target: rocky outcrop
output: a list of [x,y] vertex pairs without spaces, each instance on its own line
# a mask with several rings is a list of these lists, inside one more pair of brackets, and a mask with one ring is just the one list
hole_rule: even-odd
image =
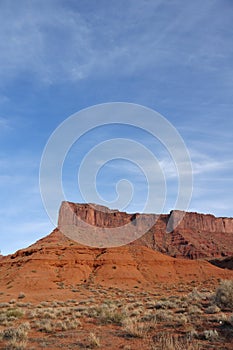
[[[202,214],[189,212],[185,212],[175,210],[170,213],[171,218],[170,219],[171,225],[170,230],[173,231],[173,229],[177,227],[177,222],[179,222],[179,230],[184,230],[187,228],[192,228],[196,230],[213,233],[222,233],[222,234],[226,233],[233,234],[233,218],[229,218],[223,217],[217,218],[213,215],[209,214]],[[180,221],[181,216],[182,220]]]
[[84,226],[84,223],[94,226],[99,227],[119,227],[124,225],[128,223],[133,219],[133,215],[118,211],[119,210],[111,210],[106,207],[94,204],[77,204],[70,202],[62,202],[59,212],[58,223],[59,228],[65,225],[75,225]]
[[140,222],[148,222],[148,227],[151,225],[157,220],[159,216],[155,214],[141,214],[137,213],[131,214],[117,210],[112,210],[104,206],[93,204],[83,204],[68,202],[63,201],[61,205],[59,212],[58,223],[58,229],[66,225],[74,225],[86,227],[85,223],[94,227],[107,228],[111,228],[122,227],[128,224],[136,222],[138,218]]
[[[182,257],[192,259],[204,258],[225,257],[232,255],[233,249],[233,218],[217,218],[212,215],[178,211],[172,211],[168,214],[157,215],[155,214],[130,214],[116,210],[111,210],[105,207],[92,204],[77,204],[69,202],[63,202],[60,209],[58,223],[58,228],[61,229],[66,226],[75,227],[83,228],[82,235],[93,231],[96,227],[105,228],[118,228],[119,232],[126,227],[125,231],[125,235],[133,235],[138,230],[144,230],[143,235],[137,239],[131,239],[131,244],[145,246],[174,257]],[[140,236],[135,235],[136,238]]]

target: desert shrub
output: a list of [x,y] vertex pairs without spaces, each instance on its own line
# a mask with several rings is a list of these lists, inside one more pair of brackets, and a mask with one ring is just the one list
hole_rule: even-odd
[[119,325],[121,325],[125,317],[125,315],[121,312],[117,310],[105,310],[100,316],[101,321],[104,323],[113,323]]
[[112,323],[118,325],[122,325],[123,321],[126,317],[126,313],[122,311],[118,310],[113,307],[114,308],[107,307],[105,304],[101,305],[101,306],[90,310],[90,315],[96,317],[99,321],[99,322],[103,324],[107,324]]
[[5,348],[4,346],[4,350],[22,350],[27,349],[27,340],[23,340],[19,341],[14,339],[12,339],[8,344]]
[[191,315],[199,315],[203,313],[202,311],[198,306],[194,305],[190,305],[187,310],[188,314]]
[[21,302],[17,302],[16,305],[18,307],[28,308],[32,306],[32,304],[28,302],[26,303]]
[[136,309],[130,313],[130,317],[135,317],[140,315],[143,311],[143,309],[142,308],[138,308]]
[[140,322],[139,323],[137,319],[132,319],[128,317],[123,321],[123,323],[124,329],[126,333],[127,336],[138,338],[143,338],[146,334],[148,331],[148,327]]
[[151,346],[151,350],[198,350],[200,349],[197,343],[194,342],[193,339],[191,340],[187,338],[181,337],[176,336],[169,333],[163,332],[162,332],[153,337],[153,342]]
[[233,328],[233,314],[231,314],[227,320],[227,321]]
[[89,347],[92,348],[100,347],[100,341],[99,337],[97,337],[95,333],[91,332],[88,337]]
[[218,338],[218,332],[215,330],[205,330],[203,333],[203,335],[204,339],[209,340],[209,341],[214,340]]
[[203,294],[199,292],[195,287],[188,295],[188,299],[193,301],[197,301],[202,299],[203,298]]
[[52,333],[54,329],[53,324],[51,321],[52,320],[46,319],[41,319],[40,321],[36,323],[36,327],[37,327],[39,331],[47,333]]
[[23,317],[24,313],[25,312],[23,312],[19,309],[13,308],[15,309],[8,309],[6,313],[6,315],[8,319],[11,318],[19,318]]
[[41,316],[43,316],[43,318],[48,319],[56,319],[56,313],[54,309],[50,308],[46,309],[45,309],[41,312]]
[[57,330],[62,330],[62,331],[75,329],[82,324],[81,323],[79,320],[73,319],[65,319],[64,321],[60,320],[55,323],[54,328]]
[[170,302],[164,301],[158,301],[154,306],[155,309],[166,309],[168,307],[169,303]]
[[0,308],[5,308],[10,306],[10,304],[6,302],[2,302],[1,304],[0,302]]
[[142,322],[146,322],[157,323],[158,319],[157,321],[156,315],[155,313],[151,313],[145,312],[141,315],[140,320]]
[[22,324],[16,328],[10,327],[12,328],[5,329],[3,332],[3,336],[1,337],[5,340],[14,339],[21,340],[25,340],[27,337],[28,332],[30,329],[30,324],[27,322]]
[[25,298],[25,294],[22,292],[20,292],[18,296],[18,299],[22,299]]
[[212,305],[208,306],[205,310],[205,313],[208,314],[215,314],[220,312],[220,308],[216,305]]
[[41,301],[38,307],[49,307],[50,305],[50,303],[46,301],[42,301],[42,303]]
[[185,315],[182,315],[174,317],[174,319],[175,327],[179,327],[183,326],[188,323],[188,319]]
[[216,291],[215,296],[215,298],[214,298],[217,305],[222,308],[232,308],[233,306],[233,280],[222,280],[220,284]]
[[6,349],[11,350],[21,350],[26,349],[27,345],[27,340],[28,332],[30,329],[30,324],[27,322],[22,324],[15,328],[11,327],[6,329],[2,332],[2,339],[6,341],[7,341],[8,345],[7,345]]
[[158,322],[165,322],[172,321],[173,317],[173,314],[171,312],[163,310],[159,310],[155,315],[155,320]]

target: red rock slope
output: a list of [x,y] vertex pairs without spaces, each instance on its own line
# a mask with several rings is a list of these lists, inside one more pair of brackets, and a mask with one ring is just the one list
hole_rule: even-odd
[[28,248],[20,250],[14,254],[5,257],[0,260],[0,280],[1,292],[5,295],[14,296],[21,291],[38,300],[58,297],[70,291],[78,285],[99,285],[117,287],[129,289],[132,288],[143,288],[148,290],[152,290],[163,283],[167,285],[192,282],[196,281],[201,282],[216,281],[220,278],[233,278],[233,271],[221,269],[212,265],[206,261],[197,260],[199,261],[172,258],[146,247],[134,246],[126,246],[118,248],[100,249],[86,247],[70,240],[63,235],[57,228],[48,236],[40,240]]

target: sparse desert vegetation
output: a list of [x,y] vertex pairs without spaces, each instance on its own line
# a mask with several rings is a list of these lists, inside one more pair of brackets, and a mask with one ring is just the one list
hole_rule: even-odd
[[215,301],[217,305],[221,308],[226,308],[233,309],[233,280],[223,280],[219,286],[216,291],[215,297]]
[[217,289],[205,288],[201,285],[193,288],[191,284],[183,288],[186,292],[178,292],[182,288],[168,289],[165,294],[158,291],[129,291],[111,287],[91,286],[75,286],[77,299],[44,301],[37,303],[10,301],[0,303],[0,348],[5,350],[42,349],[92,349],[96,348],[105,349],[138,349],[142,348],[148,350],[163,349],[170,350],[222,349],[231,349],[233,337],[233,329],[232,296],[230,292],[232,287],[232,281],[221,281]]

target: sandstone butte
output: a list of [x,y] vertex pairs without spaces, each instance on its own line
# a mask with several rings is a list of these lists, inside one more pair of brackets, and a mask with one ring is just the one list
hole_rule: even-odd
[[[108,287],[117,287],[127,289],[135,288],[152,289],[156,286],[191,283],[195,281],[218,284],[219,279],[233,279],[232,265],[233,245],[233,218],[217,218],[212,215],[207,215],[187,212],[177,228],[175,224],[183,213],[179,211],[173,211],[168,215],[142,214],[130,214],[92,204],[77,204],[69,202],[63,202],[59,212],[58,227],[50,234],[28,247],[10,255],[0,257],[0,288],[8,297],[16,295],[20,291],[25,291],[30,295],[32,300],[44,300],[45,294],[47,299],[59,298],[59,295],[66,293],[71,289],[65,287],[79,285],[102,285]],[[96,227],[105,228],[116,228],[120,230],[123,225],[134,222],[134,218],[140,218],[139,224],[148,225],[149,229],[142,237],[124,246],[109,248],[93,248],[78,243],[62,233],[63,227],[70,226],[78,227],[83,235],[87,231],[93,231]],[[83,222],[89,224],[88,229],[83,226]]]

